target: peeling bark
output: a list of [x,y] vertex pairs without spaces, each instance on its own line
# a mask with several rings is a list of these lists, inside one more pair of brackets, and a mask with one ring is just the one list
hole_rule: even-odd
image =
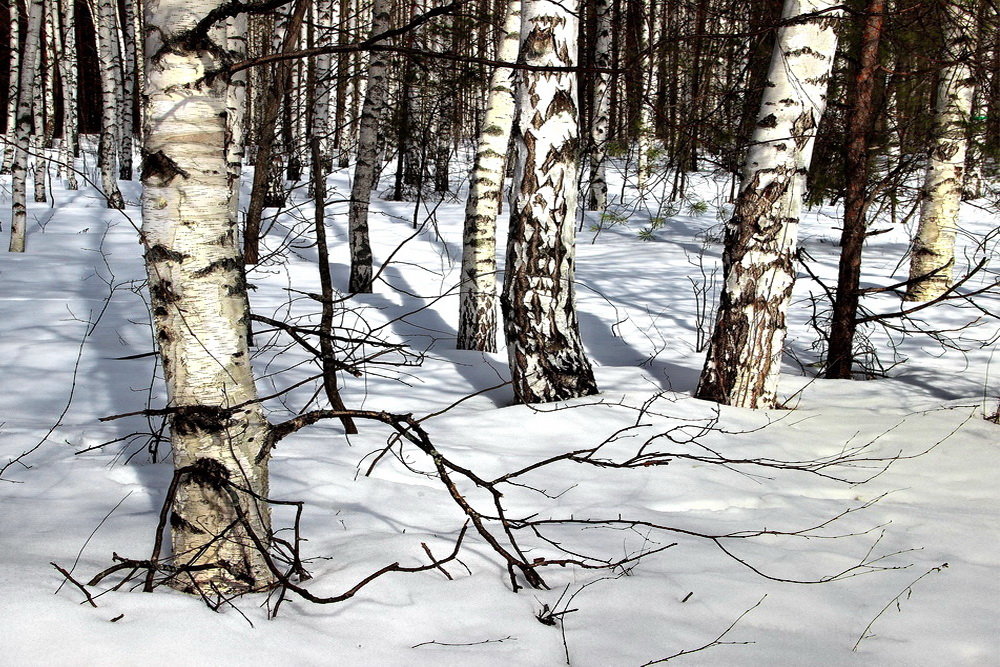
[[[178,565],[218,565],[178,577],[175,586],[188,590],[205,585],[224,594],[266,589],[272,585],[273,577],[244,527],[239,523],[225,480],[265,498],[268,491],[267,457],[258,457],[270,431],[257,398],[247,346],[246,290],[230,207],[232,182],[227,163],[227,80],[210,74],[225,65],[226,37],[224,26],[217,26],[196,44],[188,44],[183,35],[219,4],[219,0],[148,0],[143,4],[148,31],[143,185],[143,238],[153,314],[164,368],[169,406],[177,409],[171,419],[171,442],[175,469],[189,469],[179,480],[171,524],[174,563]],[[271,538],[268,506],[240,492],[240,501],[254,531],[265,543]]]
[[[786,313],[795,280],[794,262],[800,209],[815,133],[826,104],[826,88],[836,49],[835,25],[840,15],[835,0],[786,0],[783,12],[784,25],[778,31],[757,123],[745,162],[740,192],[733,215],[726,226],[723,260],[724,284],[708,353],[695,396],[738,407],[769,408],[775,407],[782,349],[786,332]],[[823,14],[793,20],[818,11]]]
[[[503,293],[501,300],[513,385],[517,401],[524,403],[555,401],[598,393],[597,385],[581,341],[574,300],[574,257],[579,139],[578,116],[576,105],[576,74],[568,72],[542,72],[521,70],[517,76],[517,112],[515,130],[517,157]],[[576,3],[555,4],[542,0],[529,0],[522,5],[521,51],[518,62],[529,65],[573,67],[576,55],[577,22]]]

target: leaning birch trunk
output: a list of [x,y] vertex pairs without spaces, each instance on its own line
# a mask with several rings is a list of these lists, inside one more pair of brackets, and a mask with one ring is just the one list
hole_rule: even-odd
[[[581,342],[574,300],[574,253],[578,187],[577,174],[579,139],[576,79],[575,73],[520,70],[517,76],[516,98],[518,106],[515,129],[517,151],[503,293],[501,301],[513,386],[517,400],[522,403],[549,402],[597,393],[596,381]],[[524,65],[540,67],[574,67],[577,49],[578,3],[565,0],[563,5],[544,0],[528,0],[522,4],[521,52],[518,61]]]
[[24,252],[26,243],[26,191],[28,152],[33,123],[32,112],[33,87],[36,80],[36,71],[39,65],[41,25],[44,12],[44,0],[31,0],[28,9],[27,33],[21,60],[18,87],[18,103],[15,126],[15,147],[12,166],[12,217],[9,248],[9,252]]
[[[385,56],[380,52],[371,52],[368,74],[368,84],[360,119],[357,162],[355,168],[349,214],[349,240],[351,263],[349,291],[357,293],[370,293],[372,289],[372,256],[368,228],[368,216],[371,192],[375,184],[375,171],[377,164],[377,130],[386,106],[387,85]],[[373,7],[372,36],[386,32],[389,25],[391,3],[387,0],[375,0]]]
[[951,287],[955,240],[963,187],[963,177],[967,146],[967,131],[976,84],[970,69],[970,58],[975,51],[976,17],[975,0],[956,0],[944,4],[945,48],[947,65],[941,69],[934,120],[934,138],[925,176],[919,225],[912,244],[909,276],[910,282],[904,300],[909,301],[929,301],[942,295]]
[[119,143],[118,138],[119,124],[119,90],[121,83],[121,62],[116,34],[116,8],[112,0],[97,0],[96,24],[100,66],[102,111],[98,161],[101,177],[102,189],[109,209],[124,209],[124,201],[117,185],[115,168]]
[[611,0],[595,0],[594,9],[596,25],[596,39],[594,49],[594,67],[601,69],[593,77],[592,114],[590,128],[590,179],[587,200],[587,209],[603,213],[607,206],[608,186],[606,178],[606,156],[608,135],[610,124],[609,114],[611,97],[609,69],[612,63],[612,39]]
[[22,65],[20,61],[20,31],[19,8],[17,0],[8,0],[9,14],[9,71],[7,101],[7,120],[6,124],[7,134],[10,139],[4,148],[0,173],[6,173],[10,171],[16,150],[16,139],[17,111],[19,100],[18,89],[18,83],[22,70]]
[[226,594],[265,589],[274,580],[247,527],[266,545],[271,537],[268,507],[239,491],[239,513],[223,480],[265,498],[268,491],[266,442],[270,431],[257,398],[247,346],[245,310],[246,288],[241,269],[236,226],[229,213],[230,188],[225,146],[227,81],[211,73],[226,66],[225,31],[220,25],[199,39],[189,33],[208,12],[221,5],[222,0],[146,0],[146,107],[143,173],[143,236],[152,307],[172,415],[171,441],[179,485],[174,501],[171,525],[174,565],[211,566],[176,577],[176,586],[191,591]]
[[77,69],[78,63],[75,30],[75,0],[59,0],[62,32],[61,51],[58,63],[63,89],[63,104],[64,108],[63,125],[63,137],[60,147],[61,161],[65,164],[66,174],[66,189],[77,190],[79,186],[77,176],[75,159],[79,149],[77,87]]
[[[479,137],[474,167],[471,176],[464,228],[460,294],[460,307],[457,349],[496,352],[496,220],[502,198],[506,157],[514,115],[513,72],[510,68],[498,67],[492,72],[487,107]],[[502,62],[513,62],[518,52],[521,18],[521,0],[509,0],[503,28],[504,32],[498,48],[497,59]]]
[[795,278],[794,259],[802,198],[816,131],[825,108],[827,84],[836,49],[835,26],[841,13],[835,0],[786,0],[782,15],[784,24],[778,31],[763,98],[743,170],[741,187],[733,215],[726,226],[723,260],[724,282],[717,317],[696,397],[749,409],[775,407],[782,350],[786,332],[786,314]]

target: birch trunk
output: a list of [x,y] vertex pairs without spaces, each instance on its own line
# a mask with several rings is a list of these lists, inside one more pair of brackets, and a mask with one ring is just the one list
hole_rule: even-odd
[[[457,349],[496,352],[496,221],[502,198],[506,157],[514,117],[513,73],[512,69],[497,67],[491,75],[487,108],[480,133],[467,203],[463,237],[463,253],[461,274],[459,323]],[[521,13],[521,0],[508,0],[501,40],[497,50],[497,59],[502,62],[513,62],[517,55],[520,37]]]
[[[372,257],[368,229],[368,214],[371,192],[375,184],[375,172],[377,165],[377,129],[386,107],[387,82],[386,77],[386,60],[382,52],[372,52],[370,58],[367,89],[360,119],[357,162],[355,168],[349,215],[349,240],[351,264],[349,291],[359,293],[370,293],[372,289]],[[377,35],[388,30],[391,5],[390,0],[375,0],[373,5],[372,36]]]
[[[595,74],[593,78],[592,114],[590,126],[590,181],[588,190],[587,209],[602,212],[606,209],[608,189],[605,164],[608,135],[610,124],[610,92],[609,88],[610,74],[604,70]],[[594,7],[596,30],[594,61],[595,68],[609,69],[611,65],[611,0],[595,0]]]
[[24,252],[26,244],[26,188],[28,153],[33,123],[32,112],[33,87],[36,80],[40,48],[41,29],[44,12],[44,0],[30,0],[27,9],[28,16],[27,31],[19,74],[18,89],[18,102],[15,126],[15,147],[12,166],[12,215],[9,252]]
[[776,403],[778,378],[786,327],[786,313],[795,278],[794,257],[802,198],[816,131],[826,104],[826,90],[838,40],[834,29],[841,13],[835,0],[786,0],[782,16],[785,23],[778,31],[763,98],[744,167],[741,186],[733,216],[726,225],[723,259],[724,282],[717,318],[696,396],[728,405],[752,408],[773,408]]
[[116,9],[111,0],[98,0],[96,15],[97,37],[101,75],[101,86],[102,112],[98,159],[103,193],[107,201],[107,207],[113,209],[124,209],[124,201],[117,185],[115,169],[117,160],[116,155],[119,145],[119,93],[121,82],[121,62],[116,33]]
[[[236,240],[237,230],[228,210],[232,187],[225,150],[227,81],[221,76],[206,76],[226,65],[224,28],[212,28],[204,39],[189,39],[188,32],[222,0],[146,0],[146,123],[143,170],[143,238],[153,312],[167,386],[169,406],[177,410],[171,418],[171,438],[175,469],[182,470],[171,522],[174,565],[220,565],[178,576],[176,587],[224,595],[268,588],[274,580],[239,517],[222,478],[265,498],[268,491],[266,440],[270,430],[258,402],[247,347],[246,292]],[[268,507],[239,492],[241,511],[255,534],[266,544],[271,537]]]
[[33,198],[36,203],[46,202],[46,180],[48,163],[45,157],[45,149],[51,136],[46,119],[46,111],[54,107],[54,100],[49,107],[50,84],[45,67],[47,61],[51,62],[51,57],[47,52],[48,42],[47,33],[52,29],[48,22],[51,16],[47,4],[43,2],[43,20],[38,26],[43,38],[38,39],[38,52],[36,56],[35,81],[31,87],[32,99],[31,103],[33,131],[30,143],[32,156],[34,194]]
[[[245,131],[247,91],[247,71],[243,70],[231,76],[227,86],[226,107],[227,133],[226,150],[227,171],[232,185],[230,203],[230,214],[235,224],[238,220],[239,196],[245,146]],[[234,61],[245,60],[247,53],[247,39],[248,21],[246,13],[228,18],[226,24],[226,38],[227,48]]]
[[75,2],[71,0],[59,0],[61,19],[61,48],[58,63],[62,83],[64,112],[63,121],[63,136],[61,144],[61,160],[66,166],[66,189],[76,191],[79,187],[75,165],[75,160],[79,150],[77,87],[77,68],[78,64],[75,29]]
[[954,262],[954,248],[963,188],[964,167],[968,142],[967,133],[975,87],[969,61],[975,52],[976,32],[976,0],[956,0],[943,4],[944,18],[945,59],[947,63],[941,70],[935,111],[933,145],[928,162],[923,189],[919,224],[911,248],[909,278],[911,282],[903,300],[922,302],[939,297],[951,287]]
[[[320,169],[324,175],[332,168],[332,161],[330,145],[330,104],[333,81],[332,54],[321,54],[315,57],[315,93],[313,101],[311,132],[319,141],[318,150],[320,165],[313,164],[313,169]],[[317,14],[316,46],[326,46],[332,43],[330,37],[334,24],[335,0],[319,0],[316,10]]]
[[17,122],[17,112],[19,101],[19,80],[22,70],[21,57],[19,7],[17,0],[8,0],[9,16],[9,70],[7,104],[7,119],[6,126],[7,134],[10,139],[3,152],[2,165],[0,165],[0,173],[6,173],[10,171],[16,150]]
[[124,13],[120,30],[123,54],[120,131],[119,166],[119,176],[121,180],[131,181],[133,177],[133,134],[134,116],[133,107],[135,95],[137,64],[135,22],[135,7],[132,0],[127,0],[123,3]]
[[[568,72],[546,72],[522,70],[517,74],[517,110],[515,131],[517,156],[513,185],[515,194],[511,212],[503,293],[501,301],[515,398],[523,403],[556,401],[597,393],[596,381],[581,342],[574,300],[574,252],[578,186],[577,169],[579,146],[578,110],[576,104],[576,74]],[[529,0],[522,5],[522,18],[520,63],[531,66],[575,67],[578,28],[577,3],[566,0],[561,5],[544,0]]]

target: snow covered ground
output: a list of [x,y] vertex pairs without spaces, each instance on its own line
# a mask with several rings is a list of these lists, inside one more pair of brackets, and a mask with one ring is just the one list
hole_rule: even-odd
[[[54,561],[84,581],[111,563],[112,555],[147,558],[170,471],[169,463],[150,463],[141,438],[75,453],[150,427],[144,416],[100,423],[99,417],[163,405],[151,355],[152,343],[143,299],[136,184],[126,184],[127,212],[105,211],[95,190],[54,191],[57,206],[30,204],[28,253],[0,255],[0,465],[42,443],[0,480],[0,663],[14,665],[559,665],[639,665],[710,644],[746,612],[718,644],[674,659],[682,665],[1000,665],[1000,464],[1000,428],[981,417],[997,408],[993,346],[975,346],[999,333],[995,319],[953,334],[967,350],[945,349],[925,337],[896,338],[895,354],[879,331],[872,341],[890,376],[866,382],[818,380],[802,372],[816,372],[808,293],[821,291],[806,277],[797,286],[781,388],[789,409],[758,413],[690,399],[700,368],[697,295],[718,269],[720,213],[728,185],[701,178],[686,202],[672,211],[617,185],[618,203],[602,222],[589,215],[579,238],[578,297],[582,334],[603,394],[557,406],[513,406],[509,386],[483,391],[423,424],[442,453],[489,478],[562,452],[596,445],[620,429],[639,423],[608,452],[624,457],[656,434],[707,427],[694,444],[659,442],[664,451],[797,461],[828,457],[867,444],[863,458],[901,458],[866,484],[849,484],[802,472],[674,459],[669,465],[619,471],[566,462],[527,475],[524,486],[505,489],[511,514],[584,519],[634,519],[704,534],[810,529],[850,509],[872,504],[806,536],[726,540],[728,555],[711,539],[650,528],[556,528],[551,535],[570,551],[617,560],[657,547],[676,545],[612,571],[554,568],[543,573],[551,589],[511,592],[500,557],[472,534],[446,571],[386,575],[346,602],[321,607],[290,597],[271,621],[262,595],[212,613],[200,600],[167,590],[105,593],[94,608],[49,564]],[[308,428],[281,443],[271,464],[273,497],[305,501],[303,554],[313,578],[305,584],[317,595],[336,595],[385,564],[419,565],[450,552],[464,518],[420,453],[408,447],[364,474],[390,431],[362,422],[360,435],[346,439],[338,422]],[[344,381],[347,405],[427,416],[508,378],[505,355],[454,351],[463,205],[446,203],[417,215],[424,229],[398,252],[373,294],[353,299],[357,312],[387,337],[427,351],[422,366]],[[270,262],[249,274],[255,311],[281,317],[309,315],[315,307],[299,293],[319,290],[309,239],[292,239],[287,262]],[[831,284],[836,273],[837,211],[827,208],[806,214],[800,236],[816,273]],[[901,224],[869,240],[864,286],[888,286],[906,277],[899,264],[910,229]],[[377,263],[411,235],[414,203],[376,201],[371,226]],[[262,394],[272,393],[316,372],[301,353],[262,346],[256,360]],[[335,284],[345,286],[348,274],[344,206],[349,174],[331,176],[331,247]],[[976,315],[972,309],[944,306],[920,313],[928,328],[958,328]],[[311,384],[267,404],[275,421],[307,405],[315,389]],[[279,248],[286,231],[307,228],[311,208],[306,204],[274,225],[267,243]],[[997,217],[967,205],[962,224],[975,237],[996,229]],[[877,470],[876,462],[827,472],[861,480]],[[524,534],[530,556],[555,556],[554,548]],[[900,308],[898,299],[887,293],[869,303],[881,312]],[[857,575],[821,585],[778,581],[823,579],[844,571]],[[290,526],[291,514],[277,509],[275,524]],[[543,625],[546,609],[563,622]],[[997,313],[996,295],[981,302]],[[9,204],[0,215],[8,230]]]

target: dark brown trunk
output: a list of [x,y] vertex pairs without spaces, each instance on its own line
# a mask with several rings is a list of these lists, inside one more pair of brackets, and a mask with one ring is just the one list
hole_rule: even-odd
[[884,22],[885,0],[869,0],[860,45],[859,63],[854,82],[854,102],[849,113],[845,157],[845,208],[837,289],[833,310],[827,360],[826,378],[835,379],[850,379],[853,363],[853,343],[857,327],[856,318],[859,301],[859,291],[863,245],[866,234],[866,191],[868,172],[868,147],[875,120],[874,105],[874,94],[877,78],[879,43]]

